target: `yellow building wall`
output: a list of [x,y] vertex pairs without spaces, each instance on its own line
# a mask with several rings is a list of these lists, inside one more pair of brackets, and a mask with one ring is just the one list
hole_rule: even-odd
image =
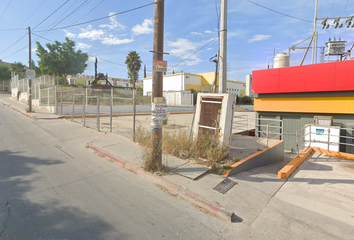
[[338,97],[315,97],[281,98],[255,98],[254,103],[254,110],[257,111],[280,112],[294,112],[313,113],[346,114],[354,114],[354,96],[340,96]]
[[[214,81],[215,77],[215,72],[208,72],[199,74],[198,75],[202,77],[202,84],[203,86],[208,85],[212,85]],[[217,76],[217,87],[218,85],[218,81],[219,73]]]
[[197,91],[202,91],[202,86],[200,85],[186,84],[185,85],[185,90],[192,90],[193,89]]

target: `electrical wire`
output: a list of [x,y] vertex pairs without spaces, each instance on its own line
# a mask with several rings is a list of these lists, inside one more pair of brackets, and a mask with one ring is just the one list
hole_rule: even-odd
[[9,6],[12,1],[13,0],[10,0],[5,9],[3,13],[0,18],[0,22],[2,18],[6,12]]
[[1,52],[0,53],[1,54],[5,52],[17,43],[29,34],[27,33],[19,39],[7,48]]
[[100,0],[102,1],[100,2],[86,14],[82,17],[73,23],[75,24],[76,23],[85,17],[93,11],[96,10],[97,7],[101,4],[103,4],[101,3],[105,1],[104,0]]
[[268,10],[282,15],[285,16],[295,19],[311,23],[313,23],[313,21],[308,20],[304,19],[289,15],[290,14],[286,14],[270,8],[257,3],[250,0],[245,0],[253,4]]
[[193,56],[199,52],[207,46],[217,39],[218,39],[218,36],[214,38],[206,44],[190,55],[186,58],[184,59],[180,62],[172,67],[170,70],[174,70],[174,68],[178,66]]
[[54,11],[48,16],[38,24],[31,30],[34,30],[35,29],[50,17],[61,8],[67,3],[70,1],[68,0],[64,3]]
[[[152,3],[151,3],[134,8],[117,13],[108,15],[108,16],[103,17],[99,18],[84,22],[76,24],[74,24],[63,27],[56,28],[50,29],[50,31],[60,30],[68,28],[85,24],[89,23],[94,22],[105,19],[115,16],[123,14],[134,11],[139,9],[144,8],[148,6],[153,5],[156,3],[154,2]],[[49,31],[47,30],[40,30],[36,32],[44,32]]]

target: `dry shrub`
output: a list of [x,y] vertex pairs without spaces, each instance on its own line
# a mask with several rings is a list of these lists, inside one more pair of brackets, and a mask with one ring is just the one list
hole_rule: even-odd
[[[228,147],[220,146],[217,136],[216,136],[209,131],[205,131],[198,136],[198,140],[193,137],[189,138],[189,130],[180,130],[178,131],[164,131],[163,135],[162,148],[163,153],[186,159],[205,159],[208,160],[202,163],[210,167],[213,172],[219,173],[221,168],[220,163],[225,157],[229,151]],[[151,136],[151,132],[140,127],[138,127],[136,138],[139,143],[140,144],[146,147],[143,158],[143,169],[150,171],[156,171],[157,167],[153,165],[153,160],[156,155],[152,149]],[[157,170],[161,172],[161,169]]]

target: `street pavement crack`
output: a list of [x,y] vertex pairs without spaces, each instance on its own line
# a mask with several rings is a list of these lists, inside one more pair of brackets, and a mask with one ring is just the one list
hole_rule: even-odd
[[6,218],[3,224],[2,228],[0,232],[0,238],[1,238],[5,231],[8,221],[10,218],[11,211],[10,206],[10,204],[8,200],[6,203],[6,207],[7,213]]

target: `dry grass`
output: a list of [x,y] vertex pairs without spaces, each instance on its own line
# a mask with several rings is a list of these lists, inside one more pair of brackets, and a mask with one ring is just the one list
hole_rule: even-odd
[[[195,159],[199,163],[211,168],[211,171],[217,173],[222,173],[223,169],[220,163],[226,156],[228,152],[228,148],[220,145],[218,142],[217,137],[211,134],[211,132],[205,132],[199,135],[197,139],[192,136],[189,138],[189,130],[181,130],[179,131],[163,131],[162,149],[163,153],[185,159]],[[156,171],[157,166],[154,166],[152,159],[157,155],[152,151],[151,133],[143,128],[138,126],[136,137],[138,143],[146,147],[143,158],[143,169],[150,171]]]

